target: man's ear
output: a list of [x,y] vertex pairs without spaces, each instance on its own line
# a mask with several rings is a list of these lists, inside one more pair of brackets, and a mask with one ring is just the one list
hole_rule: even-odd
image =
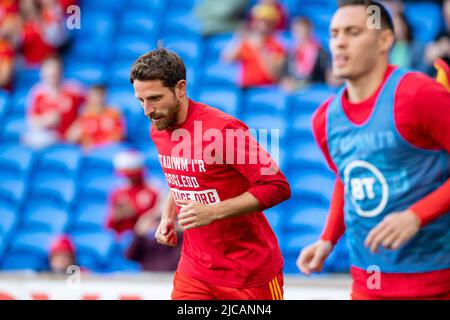
[[176,85],[175,90],[176,97],[180,99],[185,97],[186,95],[186,80],[180,80]]
[[395,43],[395,35],[393,31],[391,30],[383,30],[381,31],[380,40],[380,48],[381,48],[383,52],[387,52],[389,53],[392,49]]

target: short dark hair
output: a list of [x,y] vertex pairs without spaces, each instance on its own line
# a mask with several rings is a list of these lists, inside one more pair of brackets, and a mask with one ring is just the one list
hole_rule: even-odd
[[363,5],[367,8],[371,6],[377,6],[380,8],[380,12],[381,28],[384,29],[389,29],[393,31],[394,33],[394,27],[393,20],[388,10],[384,5],[377,1],[369,0],[339,0],[338,3],[338,8],[341,8],[347,6]]
[[130,82],[133,84],[135,80],[143,81],[154,80],[161,80],[164,86],[173,89],[180,80],[186,80],[186,68],[184,63],[180,57],[175,53],[164,48],[158,48],[138,58],[132,65],[130,76]]
[[106,85],[102,83],[99,83],[92,85],[90,89],[93,90],[99,91],[106,92]]

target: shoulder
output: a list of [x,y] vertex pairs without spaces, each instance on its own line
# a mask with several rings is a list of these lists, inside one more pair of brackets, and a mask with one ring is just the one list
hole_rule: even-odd
[[412,99],[417,99],[426,98],[432,95],[445,93],[445,88],[434,79],[427,75],[423,73],[419,72],[408,72],[401,81],[398,88],[397,95],[398,96],[400,95],[409,97]]
[[326,121],[327,109],[328,111],[329,106],[335,97],[336,96],[333,96],[329,98],[319,106],[313,114],[312,118],[313,130],[316,132],[319,128],[324,127],[325,127]]
[[195,102],[196,106],[196,120],[201,120],[203,125],[203,129],[207,129],[212,128],[222,130],[229,128],[242,128],[249,129],[243,122],[232,116],[224,112],[217,108],[199,102]]

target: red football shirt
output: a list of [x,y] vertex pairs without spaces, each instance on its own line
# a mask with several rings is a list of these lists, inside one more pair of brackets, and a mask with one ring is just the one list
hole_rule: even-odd
[[[246,161],[238,161],[240,155],[244,155],[237,142],[224,147],[227,136],[238,130],[247,131],[247,127],[244,123],[212,107],[190,101],[186,120],[174,131],[158,131],[152,126],[151,136],[157,148],[161,165],[174,199],[187,199],[209,204],[230,199],[248,191],[259,201],[261,211],[273,206],[289,198],[290,190],[286,179],[276,166],[269,163],[270,159],[251,161],[249,155]],[[207,226],[186,230],[184,234],[182,253],[178,270],[188,275],[216,285],[238,288],[258,286],[265,284],[275,277],[283,268],[283,260],[277,239],[262,211],[216,221]],[[205,155],[209,152],[218,157],[221,147],[217,147],[215,155],[211,148],[211,133],[215,137],[213,141],[223,141],[222,151],[229,151],[223,154],[224,163],[211,163]],[[245,146],[246,150],[256,150],[257,144],[254,139],[246,139]],[[175,139],[176,134],[183,134],[192,138],[191,140],[182,138]],[[184,150],[179,152],[181,141],[188,141]],[[273,168],[272,174],[266,175],[268,168]],[[263,157],[268,155],[263,151]]]
[[[109,199],[109,215],[107,223],[107,227],[114,230],[119,234],[127,230],[133,229],[137,221],[142,215],[151,210],[157,205],[159,193],[151,187],[145,184],[138,185],[128,186],[113,191]],[[122,204],[126,204],[132,207],[135,213],[134,216],[121,220],[113,220],[112,210],[117,206]]]
[[50,112],[57,112],[60,116],[60,120],[59,125],[55,129],[63,139],[67,130],[75,120],[77,116],[79,108],[84,100],[84,95],[80,88],[73,84],[65,83],[57,95],[51,95],[45,86],[39,84],[32,90],[29,111],[29,117],[43,115]]
[[[450,153],[450,94],[439,84],[432,79],[420,73],[409,73],[400,83],[395,96],[394,118],[397,129],[403,138],[412,145],[424,149],[443,149]],[[438,294],[449,290],[450,269],[428,273],[403,275],[399,274],[382,274],[383,281],[386,285],[382,294],[387,292],[392,296],[405,297],[416,294],[427,295]],[[412,205],[411,209],[416,212],[424,225],[450,211],[450,182],[447,182],[430,195]],[[330,207],[330,213],[323,233],[321,238],[336,243],[345,231],[344,216],[344,187],[341,181],[337,178]],[[384,80],[374,94],[365,101],[358,103],[351,103],[345,94],[342,101],[344,112],[351,121],[356,124],[362,124],[368,119],[372,112],[374,104],[384,82],[395,68],[394,66],[389,66],[385,74]],[[330,168],[336,173],[337,169],[329,154],[326,130],[326,115],[328,106],[331,102],[331,98],[318,108],[313,118],[313,130],[316,141],[324,154]],[[352,274],[355,290],[369,294],[374,292],[367,291],[366,280],[370,275],[363,270],[356,268],[352,268]],[[411,290],[411,282],[415,286],[415,290]]]
[[99,114],[86,113],[80,116],[77,122],[79,124],[81,132],[81,144],[86,147],[93,146],[97,146],[103,144],[121,140],[124,133],[124,127],[120,112],[111,108],[107,108]]
[[251,42],[246,40],[241,43],[238,55],[238,59],[241,63],[241,79],[240,79],[242,87],[249,87],[254,86],[267,85],[276,83],[277,79],[273,78],[267,68],[262,56],[263,52],[274,59],[287,55],[281,43],[274,37],[267,37],[264,41],[261,49],[256,48]]

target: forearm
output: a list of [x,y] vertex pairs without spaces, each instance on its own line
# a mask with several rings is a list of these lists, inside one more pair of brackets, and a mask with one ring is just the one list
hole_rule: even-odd
[[161,218],[163,220],[171,220],[175,221],[176,219],[177,214],[176,209],[176,204],[174,200],[171,192],[169,191],[166,202],[166,205],[163,211]]
[[345,231],[344,214],[344,186],[340,180],[336,179],[330,206],[330,211],[323,231],[321,237],[322,240],[333,242],[333,246],[341,238]]
[[246,192],[238,196],[218,203],[213,205],[212,206],[213,215],[215,216],[215,220],[220,220],[229,218],[236,217],[251,213],[260,211],[259,208],[259,202],[250,192]]
[[450,212],[450,179],[448,179],[443,185],[434,191],[424,198],[412,205],[409,209],[415,213],[419,217],[422,226],[426,225],[429,223]]

